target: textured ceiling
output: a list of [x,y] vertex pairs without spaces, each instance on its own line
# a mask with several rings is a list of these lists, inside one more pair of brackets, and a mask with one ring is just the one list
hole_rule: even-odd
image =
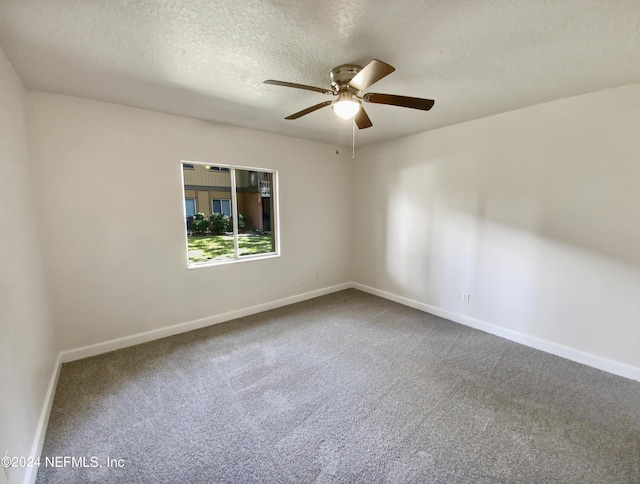
[[396,67],[396,71],[367,90],[436,99],[435,107],[428,112],[383,105],[365,105],[374,127],[356,132],[356,144],[361,145],[450,125],[569,96],[640,82],[640,0],[331,0],[320,2],[293,0],[0,0],[0,43],[26,87],[90,98],[344,145],[351,145],[351,123],[339,120],[328,107],[294,121],[284,121],[285,116],[330,98],[318,93],[261,84],[267,78],[329,87],[329,70],[343,63],[365,64],[375,57]]

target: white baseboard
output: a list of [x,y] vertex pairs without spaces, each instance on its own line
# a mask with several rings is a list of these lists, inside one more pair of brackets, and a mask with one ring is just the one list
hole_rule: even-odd
[[119,338],[74,349],[62,351],[60,355],[62,363],[73,361],[136,345],[213,325],[303,301],[342,290],[352,287],[351,283],[344,283],[288,297],[266,303],[256,305],[166,327]]
[[424,303],[358,283],[352,282],[351,287],[440,317],[531,347],[561,357],[620,376],[640,382],[640,368],[605,358],[572,348],[498,326],[473,318],[449,311]]
[[[41,455],[47,428],[52,408],[61,366],[61,356],[59,353],[54,363],[52,374],[45,397],[36,429],[35,435],[30,454],[34,460]],[[23,482],[26,484],[33,484],[36,480],[38,467],[28,467]]]

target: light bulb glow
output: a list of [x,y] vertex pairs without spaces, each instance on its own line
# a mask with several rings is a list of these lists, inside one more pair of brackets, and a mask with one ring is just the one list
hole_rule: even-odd
[[336,101],[332,106],[334,111],[336,115],[343,119],[347,120],[353,118],[358,112],[360,108],[360,103],[349,98]]

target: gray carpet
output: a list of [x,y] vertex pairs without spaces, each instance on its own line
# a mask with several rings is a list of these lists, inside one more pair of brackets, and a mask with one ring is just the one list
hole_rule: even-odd
[[[227,323],[63,365],[42,455],[84,457],[86,461],[39,469],[38,482],[195,483],[199,482],[264,483],[330,482],[545,483],[549,482],[586,483],[640,482],[640,383],[596,370],[354,290],[348,290]],[[123,467],[106,467],[106,459],[122,459]]]

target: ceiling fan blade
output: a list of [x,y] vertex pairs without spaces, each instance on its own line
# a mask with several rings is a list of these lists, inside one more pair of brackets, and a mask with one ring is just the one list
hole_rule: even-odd
[[358,91],[362,91],[366,89],[376,82],[395,71],[395,68],[390,65],[378,60],[374,59],[361,70],[351,80],[348,85]]
[[335,94],[332,90],[318,87],[288,82],[275,80],[264,80],[263,84],[275,85],[279,86],[288,87],[307,90],[313,91],[329,95],[333,95]]
[[326,101],[315,105],[293,114],[285,118],[287,120],[294,120],[317,110],[321,108],[329,105],[333,103],[333,101]]
[[358,112],[355,117],[355,122],[359,129],[364,129],[368,128],[372,126],[372,123],[370,119],[365,111],[363,106],[361,106]]
[[361,98],[365,101],[371,103],[384,104],[410,108],[428,111],[432,108],[435,102],[434,100],[404,96],[378,93],[367,93]]

